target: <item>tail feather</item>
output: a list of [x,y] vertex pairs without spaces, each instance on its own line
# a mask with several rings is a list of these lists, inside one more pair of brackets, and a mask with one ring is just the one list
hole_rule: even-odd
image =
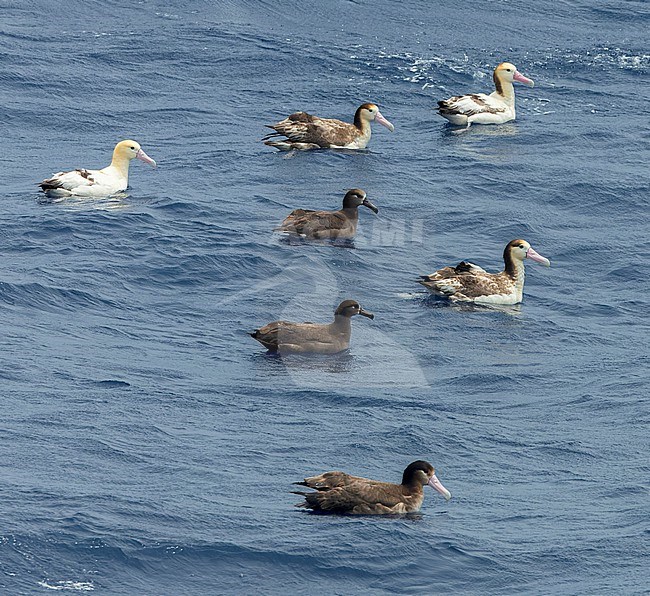
[[306,142],[292,141],[286,138],[283,138],[278,140],[264,140],[264,144],[275,148],[279,150],[289,151],[290,150],[296,150],[300,151],[321,149],[326,147],[314,143]]
[[50,190],[54,190],[62,188],[62,184],[58,181],[53,179],[49,179],[37,184],[44,191]]
[[442,100],[438,102],[438,107],[436,108],[441,115],[455,115],[459,113],[456,107],[448,100]]

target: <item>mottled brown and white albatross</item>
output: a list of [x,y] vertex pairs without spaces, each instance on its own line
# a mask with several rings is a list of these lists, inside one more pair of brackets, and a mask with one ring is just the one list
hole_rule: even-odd
[[[296,112],[276,124],[266,126],[274,131],[262,139],[265,144],[281,150],[307,150],[328,148],[343,149],[365,149],[371,137],[371,122],[375,121],[381,124],[393,132],[394,126],[381,114],[377,105],[370,103],[365,103],[356,110],[353,124],[334,119],[326,119],[303,112]],[[274,139],[283,135],[286,139]]]
[[472,123],[483,124],[501,124],[515,119],[515,97],[513,81],[519,82],[530,87],[534,87],[534,82],[517,71],[516,67],[512,63],[505,62],[498,65],[493,72],[495,91],[490,94],[478,93],[452,97],[446,100],[438,101],[438,111],[441,116],[453,124],[469,127]]
[[535,251],[526,240],[516,239],[508,243],[504,250],[503,257],[505,265],[504,270],[498,273],[489,273],[473,263],[464,261],[455,266],[445,267],[431,274],[421,276],[418,282],[427,288],[431,293],[447,297],[453,301],[500,305],[513,305],[522,301],[525,276],[524,259],[528,258],[549,267],[550,261]]

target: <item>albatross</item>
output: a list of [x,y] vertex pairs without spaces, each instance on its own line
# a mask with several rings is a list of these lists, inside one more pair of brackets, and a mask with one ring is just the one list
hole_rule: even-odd
[[351,189],[344,195],[342,209],[335,211],[319,211],[300,209],[293,210],[275,230],[287,234],[316,239],[332,238],[337,239],[347,239],[355,237],[358,220],[358,206],[364,206],[378,214],[378,208],[367,199],[366,191],[359,189]]
[[356,300],[344,300],[337,308],[334,314],[334,322],[327,324],[318,324],[309,322],[299,323],[284,321],[273,321],[249,334],[264,346],[269,352],[282,354],[293,353],[305,353],[334,354],[349,348],[351,333],[351,318],[357,314],[374,320],[374,314],[364,310]]
[[401,484],[377,481],[355,476],[339,471],[327,472],[321,475],[305,478],[304,481],[294,483],[313,489],[315,492],[291,491],[303,496],[305,501],[295,506],[311,509],[316,512],[346,514],[400,514],[418,512],[424,500],[423,486],[429,485],[447,500],[451,499],[451,493],[445,488],[437,477],[433,466],[426,461],[418,460],[408,465],[403,474]]
[[495,91],[489,95],[482,93],[464,95],[452,97],[446,100],[438,101],[438,108],[439,114],[453,124],[469,127],[472,123],[483,124],[500,124],[516,119],[515,98],[513,81],[519,82],[530,87],[534,87],[534,82],[517,71],[516,67],[508,62],[503,62],[495,68],[493,75]]
[[503,255],[505,266],[504,270],[498,273],[490,273],[470,262],[462,261],[458,265],[442,268],[431,274],[420,276],[418,282],[424,286],[432,293],[446,297],[453,301],[500,305],[513,305],[522,301],[525,275],[524,262],[526,258],[550,267],[550,261],[535,251],[526,240],[516,239],[509,242],[505,248]]
[[136,141],[130,140],[124,140],[116,144],[114,149],[111,164],[100,170],[85,169],[81,168],[66,172],[61,171],[38,184],[48,197],[54,198],[71,196],[88,197],[106,197],[125,190],[128,185],[129,167],[131,160],[135,158],[156,167],[156,162],[147,155]]
[[[371,122],[375,121],[386,127],[389,131],[394,132],[394,127],[381,113],[376,105],[372,103],[364,103],[356,111],[353,124],[334,119],[326,119],[303,112],[296,112],[276,124],[266,126],[274,130],[262,139],[265,144],[281,150],[306,150],[327,148],[344,149],[365,149],[371,137]],[[274,139],[282,136],[286,139]]]

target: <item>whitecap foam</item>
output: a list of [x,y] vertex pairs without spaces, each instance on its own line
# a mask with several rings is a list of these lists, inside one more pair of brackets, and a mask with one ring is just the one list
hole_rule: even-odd
[[45,580],[38,582],[38,585],[45,588],[53,590],[65,590],[88,591],[93,591],[94,589],[92,582],[86,582],[67,580],[61,580],[49,583],[49,580]]

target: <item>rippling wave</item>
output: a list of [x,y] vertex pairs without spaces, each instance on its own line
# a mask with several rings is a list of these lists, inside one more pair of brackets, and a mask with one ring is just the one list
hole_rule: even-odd
[[[182,0],[164,7],[118,0],[85,5],[8,2],[0,29],[0,121],[4,126],[0,309],[4,342],[0,357],[4,422],[0,431],[2,523],[0,591],[7,594],[90,592],[116,594],[285,592],[502,594],[507,593],[642,594],[649,581],[644,554],[648,416],[644,265],[650,253],[644,214],[648,204],[648,114],[643,84],[650,68],[646,39],[650,15],[644,2],[459,2],[434,9],[422,0],[405,5],[386,2],[274,3],[261,0],[199,4]],[[397,482],[406,464],[420,458],[431,460],[454,498],[446,504],[430,490],[419,515],[385,519],[313,515],[293,508],[292,482],[331,468]],[[529,264],[523,304],[503,309],[455,305],[430,297],[416,282],[417,276],[466,258],[496,272],[505,243],[522,235],[553,262],[550,269]],[[350,121],[358,104],[374,100],[396,127],[394,135],[376,126],[367,152],[277,153],[260,143],[266,125],[298,109]],[[246,332],[276,319],[327,321],[343,298],[356,298],[377,318],[353,322],[351,349],[334,357],[269,357]],[[103,167],[120,138],[136,138],[160,166],[155,170],[133,164],[128,191],[110,199],[49,201],[38,194],[36,183],[61,168]],[[517,120],[502,126],[454,130],[435,114],[436,100],[467,91],[490,92],[494,64],[507,59],[537,82],[533,89],[517,87]],[[380,214],[361,213],[357,238],[347,243],[290,241],[271,231],[292,208],[334,209],[351,186],[364,188]]]

